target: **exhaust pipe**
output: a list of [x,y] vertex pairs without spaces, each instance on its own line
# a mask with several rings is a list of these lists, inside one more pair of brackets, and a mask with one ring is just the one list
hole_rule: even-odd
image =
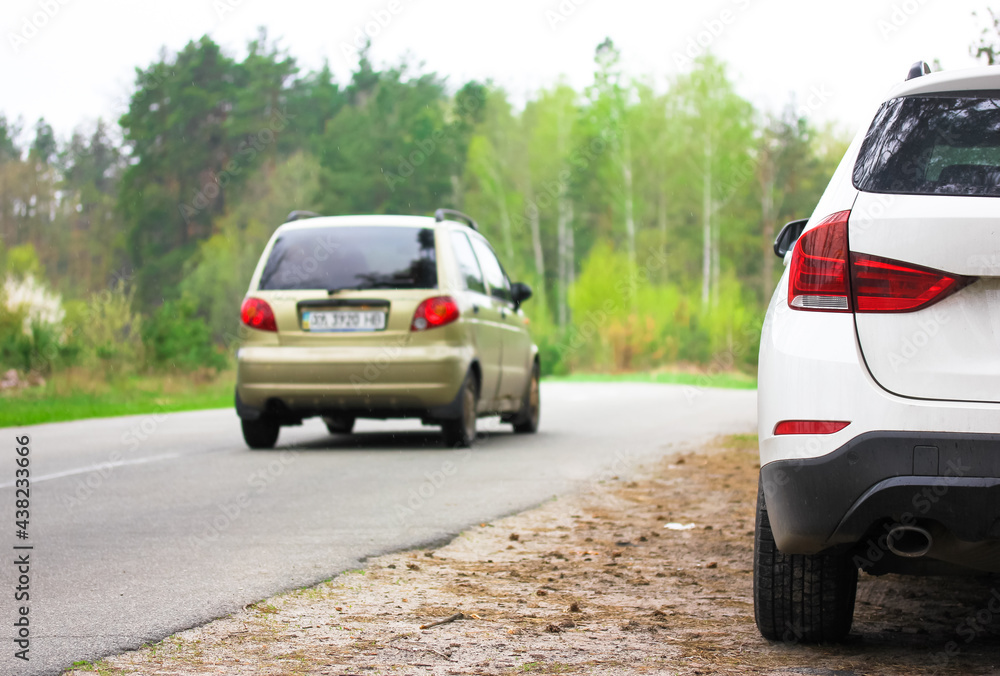
[[930,532],[922,527],[914,526],[898,526],[889,531],[886,542],[889,550],[900,557],[911,558],[918,558],[928,554],[933,544],[933,538]]

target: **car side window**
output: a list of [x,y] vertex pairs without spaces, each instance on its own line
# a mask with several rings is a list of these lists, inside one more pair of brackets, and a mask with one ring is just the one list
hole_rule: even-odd
[[468,237],[465,233],[455,231],[451,233],[452,245],[466,289],[484,294],[487,293],[482,271]]
[[491,247],[482,239],[478,237],[472,237],[473,248],[482,268],[492,296],[510,302],[512,298],[508,279]]

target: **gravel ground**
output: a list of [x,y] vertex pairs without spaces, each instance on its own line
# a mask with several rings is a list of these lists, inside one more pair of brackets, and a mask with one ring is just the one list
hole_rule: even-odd
[[994,578],[861,577],[853,634],[842,646],[816,646],[764,642],[754,627],[752,597],[752,539],[757,470],[755,437],[732,437],[694,453],[673,453],[659,465],[640,467],[632,477],[609,477],[581,493],[547,503],[536,509],[469,530],[439,549],[392,554],[370,560],[364,570],[349,572],[320,585],[261,601],[232,616],[174,635],[157,644],[67,672],[71,674],[321,674],[340,675],[565,674],[1000,674],[1000,626],[990,608],[1000,608],[1000,582]]

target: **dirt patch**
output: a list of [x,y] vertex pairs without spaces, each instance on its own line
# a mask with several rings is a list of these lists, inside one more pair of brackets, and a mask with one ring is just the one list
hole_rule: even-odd
[[836,646],[800,646],[791,632],[784,644],[764,641],[754,627],[752,596],[752,537],[758,468],[754,437],[735,437],[696,453],[676,454],[632,477],[610,480],[590,491],[548,503],[537,509],[469,530],[441,549],[387,555],[370,561],[365,570],[347,573],[321,585],[262,601],[234,615],[171,637],[158,644],[67,673],[214,674],[561,674],[995,674],[1000,660],[1000,581],[994,579],[875,577],[862,575],[853,633],[846,643]]

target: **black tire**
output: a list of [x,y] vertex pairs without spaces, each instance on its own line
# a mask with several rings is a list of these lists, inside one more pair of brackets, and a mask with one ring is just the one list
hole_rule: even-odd
[[540,373],[537,361],[533,366],[528,386],[528,391],[523,401],[522,408],[511,421],[515,433],[524,434],[532,434],[537,432],[540,419],[540,396],[539,383]]
[[248,420],[242,420],[242,430],[245,443],[252,449],[270,449],[274,447],[278,438],[280,430],[280,424],[270,419],[262,418],[254,421]]
[[450,448],[470,448],[476,438],[476,430],[478,395],[478,380],[471,370],[467,375],[460,390],[460,415],[457,419],[443,421],[442,428],[445,445]]
[[763,490],[759,485],[754,548],[754,593],[755,621],[760,632],[767,640],[791,643],[817,643],[842,641],[847,635],[852,625],[859,572],[846,553],[838,550],[830,550],[813,555],[786,555],[778,551],[771,530]]
[[332,417],[326,416],[322,419],[331,435],[348,435],[352,433],[356,418],[343,416]]

